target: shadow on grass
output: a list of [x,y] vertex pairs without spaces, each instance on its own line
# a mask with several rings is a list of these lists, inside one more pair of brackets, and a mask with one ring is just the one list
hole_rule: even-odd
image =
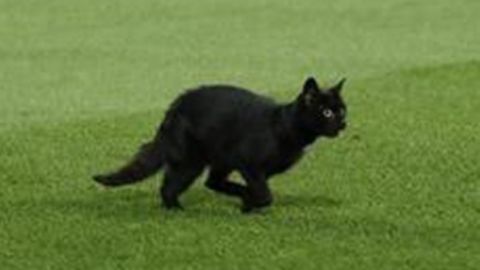
[[136,189],[119,189],[115,190],[100,190],[96,192],[90,192],[76,195],[66,196],[45,199],[40,203],[51,211],[59,212],[66,216],[75,215],[84,216],[85,218],[100,219],[115,219],[116,221],[133,222],[146,221],[158,217],[160,210],[157,199],[154,192]]
[[285,206],[291,206],[306,207],[313,206],[317,207],[318,206],[327,208],[334,207],[338,207],[342,205],[342,201],[329,197],[322,195],[318,195],[312,196],[313,195],[292,194],[283,194],[285,195],[279,194],[277,200],[276,205],[280,207]]
[[[222,219],[236,217],[247,217],[252,215],[241,214],[239,200],[196,188],[190,192],[185,194],[181,200],[185,210],[169,211],[162,208],[156,190],[150,190],[121,188],[119,189],[105,189],[68,196],[50,197],[38,202],[46,211],[60,213],[67,216],[77,215],[95,219],[112,219],[122,222],[135,222],[150,221],[159,219],[213,219]],[[285,208],[300,208],[304,209],[321,207],[325,208],[341,206],[341,201],[324,196],[291,195],[293,194],[284,195],[278,194],[273,207],[259,211],[268,216],[268,213]]]

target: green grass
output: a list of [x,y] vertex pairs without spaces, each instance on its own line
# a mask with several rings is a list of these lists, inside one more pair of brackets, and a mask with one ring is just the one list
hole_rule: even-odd
[[[213,1],[125,1],[66,1],[0,0],[0,269],[478,269],[480,262],[480,38],[479,0],[371,1],[338,0],[334,1]],[[246,216],[239,213],[239,202],[210,193],[199,181],[182,199],[187,211],[167,214],[158,207],[157,192],[160,176],[137,186],[115,190],[102,190],[89,179],[92,174],[116,167],[129,158],[141,142],[151,137],[170,101],[185,88],[205,83],[226,82],[252,88],[283,101],[293,98],[307,75],[315,75],[327,84],[343,76],[350,77],[345,92],[349,110],[349,129],[340,139],[320,141],[296,168],[272,181],[276,201],[272,208],[260,215]]]

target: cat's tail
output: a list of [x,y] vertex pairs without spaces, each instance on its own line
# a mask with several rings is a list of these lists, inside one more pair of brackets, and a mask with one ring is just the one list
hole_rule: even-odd
[[164,162],[162,144],[158,141],[151,141],[153,142],[146,143],[142,145],[138,152],[131,161],[122,167],[117,171],[112,173],[93,176],[93,179],[97,182],[105,186],[113,187],[131,184],[139,182],[154,174],[161,169]]

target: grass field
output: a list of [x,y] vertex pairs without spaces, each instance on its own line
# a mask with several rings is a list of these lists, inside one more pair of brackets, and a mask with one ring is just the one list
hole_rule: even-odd
[[[164,1],[144,0],[132,1],[0,0],[0,269],[463,269],[480,269],[480,37],[479,0],[466,0],[274,1],[256,0],[234,1]],[[186,88],[206,83],[227,82],[251,88],[282,101],[293,99],[307,75],[316,75],[325,85],[345,75],[349,78],[345,92],[349,113],[349,129],[340,139],[320,140],[297,167],[272,181],[276,201],[273,207],[262,214],[246,216],[239,213],[239,202],[212,193],[204,188],[201,180],[182,198],[186,212],[166,213],[158,207],[157,190],[161,176],[136,186],[114,190],[102,190],[90,180],[92,174],[114,168],[129,158],[141,142],[151,137],[170,101]]]

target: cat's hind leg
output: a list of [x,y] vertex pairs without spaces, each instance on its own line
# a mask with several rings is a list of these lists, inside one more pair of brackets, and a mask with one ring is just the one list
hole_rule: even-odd
[[213,166],[210,170],[205,186],[210,189],[217,192],[227,195],[231,196],[242,197],[246,194],[246,187],[236,183],[231,182],[228,178],[228,176],[231,172],[231,170],[219,167]]
[[205,166],[201,165],[192,165],[172,166],[168,165],[166,169],[163,184],[160,190],[160,194],[164,207],[168,209],[181,209],[182,207],[178,200],[179,196],[187,189],[202,172]]

